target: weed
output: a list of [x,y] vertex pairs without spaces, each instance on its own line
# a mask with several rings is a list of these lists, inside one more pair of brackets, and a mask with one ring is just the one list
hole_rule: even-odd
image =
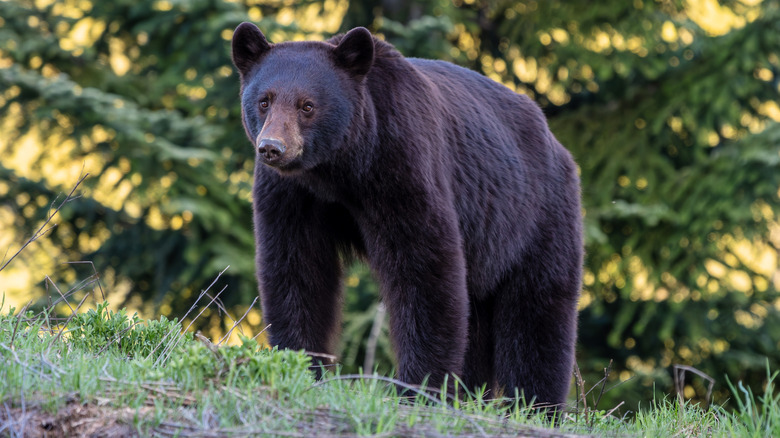
[[733,432],[742,430],[746,436],[759,437],[780,436],[780,391],[775,387],[780,372],[771,373],[768,361],[767,362],[767,379],[762,395],[756,396],[751,388],[745,387],[741,381],[734,385],[727,377],[727,384],[734,397],[737,407],[736,411],[732,415],[722,412],[729,429]]

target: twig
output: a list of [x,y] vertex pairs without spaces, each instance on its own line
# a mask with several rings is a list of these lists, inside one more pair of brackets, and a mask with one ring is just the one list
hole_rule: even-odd
[[611,358],[608,365],[604,370],[604,377],[601,381],[601,389],[599,393],[597,398],[594,403],[594,409],[597,408],[603,395],[606,391],[606,385],[610,374],[612,370],[613,361]]
[[622,381],[619,381],[614,384],[608,388],[607,388],[605,392],[608,392],[615,388],[628,382],[634,379],[637,376],[632,376],[627,379]]
[[[203,291],[201,293],[193,304],[190,308],[185,314],[182,318],[182,320],[186,319],[186,318],[195,308],[200,299],[205,295],[207,295],[209,291],[216,283],[223,274],[230,268],[229,264],[225,269],[222,270],[207,288]],[[218,298],[219,294],[217,294],[217,297],[212,298],[212,302]],[[196,318],[197,320],[197,316],[193,321],[193,323]]]
[[[25,248],[57,226],[57,224],[55,224],[51,227],[45,230],[44,229],[65,204],[79,197],[73,197],[73,194],[77,188],[89,175],[89,173],[82,175],[66,197],[56,208],[54,212],[50,214],[44,222],[26,242],[22,246],[22,247],[0,266],[0,272],[13,261]],[[52,204],[53,205],[56,201],[56,197]]]
[[22,372],[22,382],[20,390],[21,406],[21,425],[20,436],[25,436],[25,430],[27,423],[27,410],[26,412],[27,405],[25,397],[25,390],[24,392],[26,378],[27,374],[26,372]]
[[579,366],[575,366],[575,375],[576,387],[578,391],[577,406],[578,408],[581,400],[583,404],[583,411],[585,418],[586,425],[589,421],[589,411],[587,405],[587,393],[585,392],[584,381]]
[[85,289],[89,286],[98,281],[92,277],[94,276],[90,276],[82,280],[66,292],[66,295],[70,295],[76,292],[77,291]]

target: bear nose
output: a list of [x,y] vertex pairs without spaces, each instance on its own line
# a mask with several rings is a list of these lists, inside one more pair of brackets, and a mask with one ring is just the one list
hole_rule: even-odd
[[258,152],[261,156],[265,162],[269,163],[273,162],[277,160],[282,156],[286,149],[284,145],[279,139],[262,139],[258,145]]

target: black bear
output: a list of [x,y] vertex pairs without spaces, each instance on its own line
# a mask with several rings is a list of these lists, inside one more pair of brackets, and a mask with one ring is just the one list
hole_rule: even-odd
[[448,374],[458,375],[469,388],[486,385],[511,397],[518,388],[528,400],[555,405],[566,402],[573,366],[583,254],[582,223],[578,170],[569,152],[554,138],[539,107],[529,99],[470,70],[442,61],[407,58],[362,27],[324,41],[270,43],[253,23],[241,23],[232,37],[232,59],[240,75],[243,125],[256,151],[253,198],[259,289],[271,344],[286,348],[329,354],[340,323],[342,264],[354,254],[366,260],[376,275],[389,314],[391,335],[398,360],[398,379],[417,385],[427,377],[429,386],[440,386]]

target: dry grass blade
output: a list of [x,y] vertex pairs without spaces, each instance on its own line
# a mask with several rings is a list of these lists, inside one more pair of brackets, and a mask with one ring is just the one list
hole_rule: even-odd
[[309,351],[305,351],[306,354],[313,357],[318,357],[326,359],[331,361],[335,361],[339,358],[337,356],[326,353],[314,352]]
[[[163,351],[154,363],[157,366],[165,361],[178,344],[181,338],[180,336],[174,336],[167,344]],[[202,314],[227,288],[225,285],[216,296],[205,306],[201,310],[182,332],[186,333],[192,325]],[[167,337],[163,339],[160,345],[164,343]],[[152,353],[158,348],[156,347]],[[189,314],[189,311],[185,316]]]
[[61,328],[56,336],[51,340],[47,349],[47,355],[50,350],[52,345],[53,345],[60,339],[68,324],[77,313],[86,300],[90,294],[86,293],[76,308],[71,314],[64,322]]
[[233,325],[227,333],[221,338],[217,344],[218,346],[228,339],[232,332],[247,316],[249,312],[255,305],[258,299],[256,296],[252,303],[247,309],[243,316],[236,321],[235,321]]
[[11,353],[14,358],[15,362],[23,366],[27,366],[26,365],[22,363],[14,349],[5,345],[1,343],[0,344],[0,348],[2,348]]
[[[43,373],[42,369],[38,368],[39,369],[33,368],[28,364],[22,361],[17,354],[13,349],[1,343],[0,344],[0,348],[1,348],[9,352],[13,357],[14,362],[33,373],[46,380],[52,380],[52,377],[47,375]],[[50,362],[46,359],[42,357],[42,362],[46,365],[58,376],[62,374],[62,370]]]
[[618,409],[623,405],[624,405],[625,401],[621,401],[621,402],[605,414],[606,417],[610,416]]
[[[201,309],[201,310],[196,316],[187,326],[183,331],[186,332],[202,314],[206,309],[210,307],[219,296],[226,290],[227,286],[224,286],[208,304]],[[186,317],[189,312],[184,316]]]
[[379,337],[385,319],[386,309],[384,302],[380,302],[377,306],[377,308],[373,323],[370,332],[369,337],[366,343],[366,352],[363,367],[363,371],[368,372],[372,371],[374,367],[375,356]]
[[675,389],[681,407],[684,402],[685,374],[687,371],[697,375],[705,380],[709,382],[705,403],[705,410],[709,408],[711,397],[715,382],[714,379],[705,373],[691,366],[674,364],[673,368]]
[[252,338],[252,339],[256,339],[258,337],[268,329],[271,325],[272,324],[269,324],[265,327]]
[[209,298],[213,299],[213,303],[216,305],[218,310],[228,318],[231,322],[235,322],[235,320],[230,314],[226,308],[223,302],[219,299],[211,296],[212,295],[208,293],[204,294]]
[[[254,398],[253,400],[266,406],[272,411],[276,414],[285,418],[290,421],[294,421],[294,418],[288,413],[284,410],[273,404],[270,399],[262,398]],[[230,387],[226,387],[225,390],[235,396],[247,402],[249,399],[242,394],[241,394],[234,388]]]
[[[291,437],[306,437],[317,436],[311,434],[291,431],[275,430],[254,427],[236,428],[223,428],[217,429],[180,423],[171,421],[163,421],[153,430],[156,434],[164,436],[189,437],[197,437],[201,438],[210,437],[239,437],[268,436]],[[345,435],[337,435],[344,437]]]
[[[72,314],[74,311],[73,307],[69,303],[65,296],[51,278],[47,275],[45,277],[46,291],[48,292],[48,284],[50,283],[61,297],[61,300],[58,300],[52,303],[47,304],[49,309],[53,309],[53,306],[57,304],[61,301],[64,301],[69,308]],[[49,297],[48,293],[47,297]]]
[[99,350],[97,354],[102,354],[110,346],[119,340],[123,336],[131,330],[141,322],[139,321],[135,321],[129,326],[118,333],[110,340]]
[[[161,363],[160,358],[164,357],[169,349],[175,348],[175,344],[172,348],[171,345],[174,343],[178,343],[178,337],[172,332],[164,337],[161,341],[152,351],[149,355],[153,355],[162,345],[165,345],[163,352],[155,362],[155,367]],[[182,322],[196,307],[202,297],[207,294],[210,289],[214,286],[219,279],[230,266],[228,265],[224,270],[220,272],[208,287],[200,293],[196,300],[181,319]],[[203,312],[203,309],[182,332],[183,333],[187,331],[192,324]],[[220,293],[226,289],[224,287]],[[217,298],[212,298],[212,302]]]
[[[67,291],[63,295],[57,287],[57,290],[61,296],[53,302],[49,304],[49,308],[54,308],[52,307],[56,305],[63,301],[67,303],[67,299],[73,295],[77,292],[84,289],[98,281],[93,277],[95,276],[91,276],[83,280],[82,280]],[[94,289],[91,291],[86,291],[87,295],[94,291]]]
[[198,332],[193,336],[205,345],[212,353],[217,354],[219,350],[218,351],[217,345],[216,345],[210,340],[199,332]]
[[92,267],[93,275],[89,278],[94,278],[97,284],[100,291],[102,300],[105,301],[106,299],[104,291],[100,282],[100,277],[92,261],[73,261],[71,262],[65,262],[65,264],[88,264]]
[[[118,379],[104,372],[104,377],[98,377],[99,380],[115,385],[124,385],[133,388],[140,388],[145,390],[152,394],[147,394],[147,405],[154,405],[154,401],[160,398],[161,396],[168,400],[174,400],[184,406],[189,406],[194,404],[198,401],[193,395],[182,393],[182,390],[174,384],[163,382],[132,382]],[[124,394],[120,391],[117,391],[118,394]]]
[[399,380],[377,375],[352,375],[346,375],[336,376],[323,380],[312,385],[311,388],[318,387],[335,381],[348,380],[366,380],[364,379],[383,381],[411,391],[427,400],[444,407],[471,424],[479,433],[483,437],[488,437],[488,435],[480,425],[471,418],[460,411],[430,395],[427,391],[413,385],[410,385]]
[[45,365],[50,369],[51,369],[53,373],[59,376],[61,376],[64,372],[64,370],[53,363],[45,356],[41,355],[40,359],[41,363]]
[[[43,230],[51,221],[55,215],[59,212],[64,205],[73,200],[79,198],[72,196],[78,187],[89,175],[88,173],[82,175],[65,198],[56,208],[53,213],[49,214],[44,222],[22,246],[22,247],[0,266],[0,271],[7,267],[26,247],[53,229],[58,224],[55,224],[47,229]],[[52,202],[52,206],[56,203],[57,199]]]
[[[96,283],[99,283],[97,279],[93,276],[89,276],[78,283],[66,292],[66,296],[69,296],[73,294],[78,291],[83,290],[92,285]],[[87,293],[92,292],[91,290]]]
[[12,350],[14,346],[14,341],[20,325],[22,320],[23,315],[25,314],[28,307],[32,304],[32,300],[31,300],[23,307],[17,316],[17,320],[10,342],[10,346]]

